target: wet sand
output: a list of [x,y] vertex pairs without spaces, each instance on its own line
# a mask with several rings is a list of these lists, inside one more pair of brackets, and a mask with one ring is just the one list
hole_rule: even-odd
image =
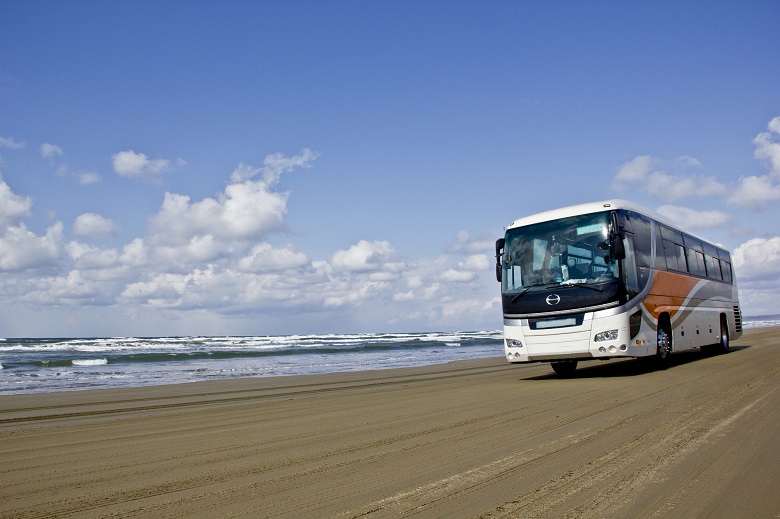
[[418,368],[302,377],[246,379],[131,389],[0,396],[0,517],[700,517],[780,517],[780,328],[749,330],[726,355],[678,354],[667,370],[647,372],[635,360],[582,363],[573,379],[557,379],[547,364],[512,366],[497,358]]

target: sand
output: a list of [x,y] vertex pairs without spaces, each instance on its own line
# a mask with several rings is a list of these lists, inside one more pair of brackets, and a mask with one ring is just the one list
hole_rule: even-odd
[[0,516],[5,517],[725,517],[780,517],[780,327],[748,331],[727,355],[679,354],[668,370],[647,372],[634,360],[583,363],[574,379],[557,379],[547,364],[512,366],[497,358],[418,368],[317,376],[249,379],[129,389],[0,396]]

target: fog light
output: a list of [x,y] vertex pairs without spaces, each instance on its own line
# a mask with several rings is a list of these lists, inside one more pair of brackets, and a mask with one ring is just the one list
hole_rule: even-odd
[[620,346],[620,350],[625,352],[626,350],[627,352],[627,345],[623,344]]
[[595,335],[594,340],[596,342],[600,342],[617,340],[618,336],[618,329],[614,330],[611,330],[599,333]]
[[609,348],[609,350],[611,353],[615,353],[616,351],[616,347],[613,345],[612,344]]
[[607,350],[606,349],[604,346],[600,346],[602,347],[599,347],[599,352],[603,354],[604,352],[605,354]]
[[522,348],[523,346],[522,342],[520,340],[514,339],[506,339],[506,344],[508,348]]

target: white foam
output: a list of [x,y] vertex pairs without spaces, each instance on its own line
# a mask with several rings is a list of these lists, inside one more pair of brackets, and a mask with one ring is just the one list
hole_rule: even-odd
[[72,360],[71,362],[73,366],[91,366],[104,365],[108,364],[108,360],[104,358],[102,359],[88,359]]

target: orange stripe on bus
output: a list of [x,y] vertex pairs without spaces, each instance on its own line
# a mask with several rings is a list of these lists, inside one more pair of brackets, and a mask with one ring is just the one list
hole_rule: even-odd
[[663,312],[668,312],[672,318],[678,311],[690,294],[693,288],[699,283],[700,279],[680,274],[663,271],[656,271],[649,293],[643,302],[644,308],[656,318]]

